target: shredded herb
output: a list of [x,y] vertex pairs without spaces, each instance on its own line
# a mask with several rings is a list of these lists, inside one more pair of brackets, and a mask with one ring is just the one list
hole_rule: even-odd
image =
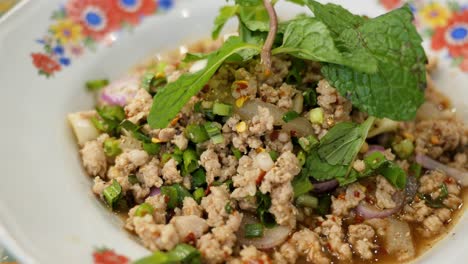
[[424,200],[426,204],[430,207],[435,208],[440,208],[447,207],[443,204],[444,200],[448,197],[448,190],[446,184],[441,184],[439,188],[440,188],[440,193],[438,197],[434,199],[432,198],[430,194],[424,194],[418,193],[418,197],[423,200]]
[[103,88],[109,84],[109,80],[107,79],[98,79],[94,80],[91,80],[86,82],[85,85],[88,91],[97,91]]

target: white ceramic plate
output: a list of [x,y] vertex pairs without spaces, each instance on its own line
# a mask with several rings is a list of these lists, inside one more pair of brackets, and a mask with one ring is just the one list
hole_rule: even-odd
[[[73,16],[60,10],[66,2],[82,2],[76,9],[85,8],[95,3],[101,4],[113,1],[38,0],[24,1],[11,12],[0,19],[0,111],[2,117],[0,135],[0,241],[23,263],[92,263],[91,253],[94,247],[105,246],[111,248],[134,259],[148,253],[145,249],[135,242],[122,228],[122,221],[114,216],[97,201],[90,191],[91,182],[81,167],[76,145],[65,119],[67,113],[91,108],[94,104],[91,96],[84,91],[83,84],[86,80],[102,77],[116,78],[133,65],[151,54],[174,48],[186,42],[209,36],[213,19],[223,0],[182,1],[159,0],[159,15],[149,15],[138,25],[111,35],[99,42],[95,52],[91,51],[92,43],[76,36],[76,43],[57,46],[56,40],[67,36],[48,33],[50,26]],[[440,88],[451,97],[460,114],[468,121],[468,74],[460,69],[468,70],[468,12],[462,13],[464,1],[458,0],[459,6],[452,5],[454,11],[448,11],[447,1],[433,7],[426,1],[411,1],[415,11],[418,25],[426,35],[437,31],[437,25],[449,24],[444,37],[431,41],[443,45],[437,53],[430,49],[431,39],[425,43],[429,53],[438,55],[441,59],[441,66],[435,75]],[[464,216],[454,230],[433,250],[423,256],[420,261],[426,263],[454,263],[467,258],[468,217]],[[383,4],[390,6],[400,4],[399,0],[373,0],[345,1],[336,1],[353,11],[373,16],[384,13]],[[298,9],[288,4],[281,3],[277,8],[281,16],[292,16]],[[51,28],[65,34],[70,25],[61,24]],[[38,67],[56,74],[48,78],[38,74]],[[52,54],[52,62],[38,54],[48,52]],[[99,17],[88,17],[98,27]],[[32,62],[31,53],[35,53],[36,67]],[[457,13],[462,14],[454,20],[449,19]],[[56,63],[62,64],[59,71]]]

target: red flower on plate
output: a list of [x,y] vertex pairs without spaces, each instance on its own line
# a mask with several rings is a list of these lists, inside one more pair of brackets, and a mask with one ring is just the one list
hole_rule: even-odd
[[95,40],[99,40],[106,36],[109,33],[115,30],[119,27],[119,23],[117,11],[114,9],[113,0],[69,0],[66,5],[66,10],[67,14],[73,21],[82,25],[84,35],[90,37]]
[[61,69],[60,64],[49,56],[50,55],[39,53],[32,53],[31,56],[33,60],[33,63],[38,70],[48,76]]
[[460,57],[468,57],[468,9],[457,13],[454,13],[445,26],[441,27],[437,27],[433,36],[431,45],[433,50],[440,50],[447,46],[450,55],[455,58]]
[[387,10],[391,10],[398,7],[402,4],[402,0],[380,0],[380,2],[384,7]]
[[103,250],[98,250],[93,253],[94,263],[95,264],[128,264],[130,260],[126,257],[121,255],[116,254],[113,250],[107,249],[101,249]]
[[114,8],[112,8],[118,11],[118,14],[121,19],[122,20],[129,23],[133,25],[137,25],[140,21],[140,19],[144,16],[150,15],[155,13],[157,6],[156,1],[152,0],[113,0]]

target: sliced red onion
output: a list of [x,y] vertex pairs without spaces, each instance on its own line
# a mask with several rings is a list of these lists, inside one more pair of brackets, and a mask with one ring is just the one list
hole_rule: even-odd
[[140,78],[137,76],[127,76],[112,82],[110,84],[103,88],[99,96],[99,100],[101,104],[117,105],[124,106],[134,97],[136,93],[139,88],[140,82]]
[[248,246],[252,245],[259,249],[270,249],[282,244],[289,236],[292,230],[291,228],[284,226],[280,226],[278,225],[272,228],[264,228],[264,232],[262,237],[258,238],[246,238],[244,235],[244,226],[247,224],[259,223],[258,219],[254,216],[246,213],[244,213],[243,219],[239,231],[238,238],[238,242],[240,245],[244,245]]
[[333,179],[333,180],[324,181],[315,183],[311,183],[313,184],[313,192],[318,193],[323,193],[328,192],[336,188],[339,184],[337,180]]
[[160,188],[156,187],[151,187],[149,196],[152,197],[150,196],[154,196],[160,194],[161,192]]
[[460,185],[464,187],[468,186],[468,172],[464,171],[451,167],[450,167],[435,160],[425,155],[418,154],[417,156],[416,154],[416,162],[420,164],[423,167],[430,170],[439,170],[454,178],[458,181]]
[[393,201],[394,200],[396,204],[395,208],[381,210],[371,205],[364,201],[361,201],[358,206],[357,205],[356,211],[359,215],[366,219],[379,218],[385,218],[390,216],[398,212],[399,212],[403,205],[405,200],[405,196],[404,192],[401,191],[396,193],[393,197]]
[[365,155],[366,157],[371,154],[375,152],[379,152],[383,153],[385,152],[385,148],[383,146],[377,145],[369,145],[369,149]]

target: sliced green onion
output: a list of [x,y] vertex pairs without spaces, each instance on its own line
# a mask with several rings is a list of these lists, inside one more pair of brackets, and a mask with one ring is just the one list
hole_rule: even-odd
[[366,169],[374,170],[378,168],[382,165],[387,162],[387,161],[383,153],[377,151],[370,154],[366,157],[365,156],[364,160],[366,167]]
[[172,154],[170,153],[164,153],[161,157],[161,162],[163,166],[166,162],[167,162],[172,158]]
[[193,197],[195,201],[199,204],[200,204],[201,200],[205,195],[205,190],[202,188],[197,188],[193,193]]
[[232,112],[232,105],[220,103],[219,102],[215,102],[213,105],[213,114],[221,116],[231,116]]
[[202,106],[201,108],[202,103],[203,102],[199,101],[195,103],[194,106],[194,112],[198,113],[202,113]]
[[221,134],[211,137],[212,142],[215,144],[219,144],[224,142],[224,136]]
[[204,125],[204,127],[209,137],[211,138],[220,134],[220,130],[221,128],[217,123],[211,122],[206,122]]
[[329,214],[331,206],[331,195],[329,194],[326,195],[321,197],[320,196],[318,206],[316,209],[317,214],[324,216],[325,215]]
[[135,215],[139,217],[141,217],[147,214],[148,214],[152,215],[154,211],[154,208],[149,204],[145,202],[145,203],[140,204],[137,208],[135,212]]
[[201,187],[206,185],[206,174],[204,169],[203,168],[199,168],[192,173],[192,182],[191,182],[193,187],[198,188],[196,187]]
[[199,166],[198,160],[198,156],[195,150],[191,149],[188,149],[184,151],[183,156],[183,163],[184,169],[187,173],[191,173],[196,170]]
[[262,224],[260,223],[257,223],[253,224],[246,224],[244,227],[244,236],[247,238],[255,238],[262,237],[263,235],[263,230],[264,228]]
[[230,202],[227,202],[224,208],[225,208],[226,213],[231,214],[233,210],[233,209]]
[[189,124],[185,130],[185,136],[194,143],[199,144],[197,143],[202,143],[208,140],[210,138],[209,137],[205,129],[202,125],[191,124],[190,126]]
[[124,120],[124,121],[120,123],[120,127],[132,133],[132,136],[136,139],[143,142],[149,143],[151,142],[151,138],[147,136],[140,131],[140,127],[128,120]]
[[173,184],[172,186],[176,189],[177,193],[177,200],[179,205],[181,205],[182,204],[185,197],[192,197],[192,196],[188,190],[181,185],[179,184]]
[[269,154],[272,160],[275,161],[278,159],[279,155],[280,154],[276,151],[273,150],[269,152]]
[[149,92],[150,90],[152,80],[156,77],[155,76],[154,72],[147,72],[142,76],[141,81],[141,87],[147,91]]
[[136,175],[132,174],[128,176],[128,179],[129,183],[133,185],[139,183],[138,178],[137,179]]
[[324,114],[322,108],[318,107],[313,109],[309,112],[309,119],[312,124],[322,124],[324,120]]
[[201,264],[201,253],[195,248],[187,244],[178,244],[175,248],[167,252],[157,251],[151,255],[133,262],[133,264],[167,264],[184,263],[197,264]]
[[177,208],[178,197],[178,193],[177,189],[173,186],[164,186],[162,187],[161,188],[161,193],[167,197],[167,207],[170,209],[174,209],[176,206]]
[[86,82],[85,85],[88,91],[97,91],[101,89],[109,84],[109,80],[105,79],[97,79],[95,80],[91,80]]
[[155,143],[149,142],[150,143],[144,142],[143,141],[142,147],[143,145],[143,150],[144,150],[150,155],[157,155],[160,151],[161,146],[160,145],[159,143]]
[[417,179],[419,179],[421,175],[422,171],[422,167],[421,165],[417,163],[413,163],[409,168],[409,174]]
[[288,123],[289,122],[295,119],[300,116],[299,113],[298,113],[294,111],[289,111],[285,113],[282,118],[284,122]]
[[242,154],[240,150],[232,146],[231,149],[232,152],[236,159],[239,160],[242,156]]
[[310,88],[303,92],[304,101],[304,105],[307,107],[312,107],[317,105],[317,95],[315,90],[316,89]]
[[123,108],[123,107],[115,105],[109,106],[111,105],[106,105],[101,107],[96,108],[96,110],[101,117],[106,120],[110,120],[120,122],[125,119],[125,112]]
[[118,182],[114,179],[113,178],[112,184],[106,187],[103,191],[103,195],[107,204],[112,208],[114,208],[115,205],[122,195],[122,188]]
[[306,161],[306,154],[305,152],[301,150],[301,151],[298,152],[297,157],[297,158],[299,162],[300,167],[303,167]]
[[392,148],[399,158],[404,159],[406,159],[412,155],[414,150],[414,145],[412,141],[408,139],[404,139],[398,143],[392,144]]
[[120,148],[120,144],[119,140],[116,139],[111,137],[111,138],[106,139],[103,144],[104,152],[106,156],[110,157],[114,157],[122,153],[122,149]]
[[319,142],[317,138],[313,135],[308,135],[310,136],[299,138],[298,142],[302,149],[306,152],[310,152],[313,148],[319,144]]
[[183,160],[183,154],[177,154],[173,153],[171,156],[171,158],[175,160],[177,163],[178,164],[182,164]]
[[317,208],[319,202],[317,198],[313,196],[306,194],[302,195],[301,195],[296,199],[296,203],[298,206],[312,208]]

